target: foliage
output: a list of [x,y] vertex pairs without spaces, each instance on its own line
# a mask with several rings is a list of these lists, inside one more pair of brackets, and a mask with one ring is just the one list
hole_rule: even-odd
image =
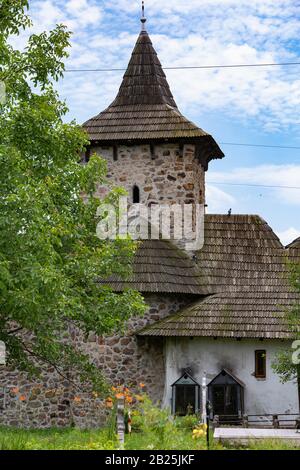
[[[176,418],[171,414],[169,409],[163,409],[159,406],[154,404],[144,391],[145,386],[142,382],[139,386],[139,393],[134,393],[129,388],[122,386],[112,387],[112,396],[108,397],[106,401],[106,405],[111,411],[111,415],[109,421],[110,426],[116,422],[116,406],[117,400],[124,399],[125,405],[125,412],[130,420],[132,433],[126,436],[125,449],[190,449],[205,448],[206,444],[205,437],[205,433],[196,416],[190,416],[182,419]],[[197,426],[197,433],[191,431],[196,424]],[[197,436],[197,443],[194,441]],[[116,433],[116,427],[113,428]]]
[[[105,429],[86,431],[75,429],[69,429],[31,430],[27,431],[12,429],[0,428],[0,450],[115,450],[119,447],[116,439],[110,440]],[[201,446],[191,438],[191,433],[187,431],[182,431],[173,442],[173,447],[165,447],[156,441],[153,441],[153,434],[149,433],[134,433],[130,436],[126,436],[126,450],[202,450],[206,450],[205,441],[201,440]],[[253,441],[245,445],[214,444],[211,448],[215,450],[290,450],[299,448],[292,443],[275,440],[262,440],[258,441]]]
[[[294,338],[297,351],[290,347],[287,349],[283,348],[277,356],[276,360],[273,365],[273,369],[280,375],[282,381],[285,382],[292,380],[298,381],[300,377],[300,363],[299,365],[300,357],[300,304],[299,301],[294,304],[292,308],[288,309],[285,313],[285,317],[288,327]],[[300,264],[292,263],[288,263],[290,275],[290,283],[292,290],[300,294]]]
[[[153,403],[147,395],[143,393],[144,399],[140,401],[136,409],[132,414],[132,426],[133,430],[138,430],[144,440],[148,440],[151,444],[148,444],[148,448],[157,449],[165,449],[174,450],[183,449],[190,450],[199,449],[206,450],[206,426],[199,423],[197,416],[192,415],[181,418],[173,416],[168,408],[163,409]],[[133,445],[137,445],[138,436],[132,435],[126,440],[126,448],[134,449]]]
[[27,445],[27,441],[25,432],[23,431],[21,432],[8,432],[4,434],[0,433],[0,451],[7,450],[26,450]]
[[15,35],[32,24],[26,12],[29,2],[4,0],[0,5],[0,81],[5,83],[7,95],[5,104],[0,104],[0,338],[6,344],[8,365],[37,375],[43,363],[49,364],[64,376],[70,377],[68,370],[81,381],[92,380],[95,390],[103,387],[101,374],[83,353],[76,350],[70,340],[79,327],[85,337],[92,331],[99,335],[121,329],[131,316],[145,311],[141,295],[129,289],[122,294],[113,293],[108,286],[96,283],[97,278],[108,278],[112,273],[127,277],[136,245],[130,240],[103,242],[96,237],[97,207],[108,201],[114,204],[121,190],[112,191],[101,203],[94,195],[97,184],[105,182],[106,164],[100,157],[93,156],[87,165],[79,165],[80,155],[88,141],[86,135],[77,124],[63,122],[68,107],[60,100],[52,84],[62,76],[71,34],[64,25],[59,25],[51,32],[31,35],[23,51],[16,50],[11,46],[10,35]]
[[117,442],[115,438],[112,440],[108,439],[108,435],[106,429],[97,430],[62,429],[34,430],[23,430],[7,428],[0,428],[0,450],[113,450],[117,448]]
[[197,425],[199,422],[199,417],[196,415],[185,415],[187,416],[177,417],[175,418],[175,422],[177,427],[181,429],[185,429],[190,430],[197,426]]
[[[107,429],[83,430],[71,428],[61,429],[33,430],[25,430],[1,427],[0,430],[0,450],[114,450],[118,449],[118,443],[116,437],[109,438]],[[156,436],[151,432],[133,432],[131,436],[125,435],[125,450],[206,450],[206,446],[205,439],[192,439],[191,432],[187,430],[182,429],[178,434],[170,436],[170,439],[163,444],[159,442]],[[241,445],[219,444],[215,443],[211,445],[211,449],[216,450],[289,450],[296,449],[295,444],[276,440],[258,440],[249,442],[247,445]]]

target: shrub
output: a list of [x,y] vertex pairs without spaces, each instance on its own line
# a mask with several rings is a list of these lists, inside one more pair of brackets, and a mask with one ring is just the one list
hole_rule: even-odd
[[196,415],[185,415],[187,416],[177,417],[176,418],[175,422],[176,426],[180,429],[184,429],[191,430],[199,423],[199,417]]

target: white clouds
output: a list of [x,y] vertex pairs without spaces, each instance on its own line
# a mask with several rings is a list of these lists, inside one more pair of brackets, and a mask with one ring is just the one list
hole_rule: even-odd
[[87,26],[96,24],[100,24],[102,17],[102,9],[96,0],[72,0],[61,2],[58,0],[48,0],[44,1],[38,0],[32,0],[32,6],[31,15],[33,18],[35,30],[40,31],[51,28],[56,24],[61,22],[65,24],[76,34]]
[[[168,71],[167,74],[176,99],[184,111],[192,106],[220,112],[244,119],[255,117],[269,130],[276,130],[291,124],[299,124],[300,118],[298,110],[300,105],[300,79],[296,78],[291,79],[278,68],[242,68],[240,69],[190,70],[185,72],[181,71]],[[277,61],[276,55],[268,51],[259,51],[247,44],[223,44],[216,38],[205,39],[195,34],[182,38],[168,38],[160,36],[153,36],[153,41],[158,48],[160,57],[164,65],[197,65],[266,63]]]
[[[174,0],[162,3],[161,0],[152,0],[147,2],[146,3],[146,17],[148,12],[158,12],[165,13],[174,12],[183,14],[186,13],[190,14],[193,11],[198,11],[200,14],[207,9],[218,8],[218,10],[222,8],[240,8],[247,7],[265,14],[276,14],[284,10],[285,12],[292,11],[296,1],[290,0],[252,0],[250,3],[249,0],[189,0],[189,3],[184,0]],[[141,2],[129,0],[114,0],[114,9],[121,9],[125,10],[130,9],[137,12],[141,9]],[[110,1],[106,1],[106,5],[109,5]]]
[[87,0],[70,0],[65,3],[65,8],[66,12],[70,14],[74,19],[75,24],[84,25],[99,24],[102,17],[102,10],[99,6],[99,2]]
[[[169,2],[161,2],[161,0],[152,0],[146,3],[146,14],[150,27],[159,24],[169,26],[170,34],[174,34],[174,24],[183,23],[189,29],[196,28],[199,33],[206,35],[223,37],[227,41],[231,39],[246,39],[248,35],[252,35],[251,40],[259,40],[262,35],[266,38],[272,33],[278,36],[283,33],[284,38],[294,36],[296,30],[300,31],[297,13],[299,14],[299,3],[294,0],[259,0],[255,1],[243,0],[188,0],[173,0]],[[113,8],[116,12],[123,11],[123,14],[135,12],[138,17],[140,11],[140,2],[129,0],[117,0],[112,4],[109,0],[104,3],[108,8]],[[257,35],[256,39],[253,34]]]
[[[227,213],[230,207],[236,213],[259,214],[268,221],[275,231],[283,244],[286,245],[290,243],[300,236],[299,214],[300,196],[300,189],[292,189],[272,187],[268,188],[256,187],[254,185],[279,186],[295,186],[300,187],[300,165],[260,165],[253,167],[236,168],[229,171],[215,172],[210,170],[207,175],[207,189],[206,198],[209,213]],[[239,184],[251,185],[240,188]],[[213,183],[230,183],[229,185],[223,184],[217,185]]]
[[285,246],[297,239],[299,236],[300,238],[300,230],[295,229],[294,227],[291,227],[286,230],[281,232],[277,232],[277,234],[281,241],[284,246]]
[[[150,32],[160,30],[166,34],[151,33],[154,45],[164,66],[264,63],[294,60],[295,56],[289,45],[289,41],[297,38],[300,32],[300,5],[290,0],[276,2],[269,0],[251,2],[240,0],[191,0],[187,2],[180,0],[163,3],[159,0],[153,0],[147,4],[147,13]],[[255,119],[268,131],[279,131],[291,125],[300,124],[299,108],[300,104],[300,81],[297,68],[274,68],[269,68],[168,71],[167,73],[174,96],[183,112],[187,113],[190,108],[219,112],[242,120]],[[127,60],[135,42],[136,34],[128,34],[125,28],[114,35],[99,33],[91,38],[81,55],[86,58],[90,55],[99,66],[112,67],[121,64],[126,67]],[[116,20],[122,11],[127,15],[135,10],[138,17],[140,2],[121,0],[113,3],[105,1],[103,5],[115,10]],[[74,64],[83,63],[77,54]],[[87,76],[87,80],[95,79]]]
[[208,206],[208,213],[227,213],[231,206],[236,202],[235,198],[231,195],[211,184],[206,184],[206,199]]
[[40,30],[52,27],[55,24],[63,20],[63,14],[60,8],[54,2],[50,0],[45,1],[40,3],[35,7],[37,12],[36,17],[37,21],[34,22],[34,28],[39,28]]
[[300,189],[294,189],[284,188],[285,186],[294,187],[300,187],[300,165],[259,165],[261,166],[251,167],[236,168],[228,172],[209,172],[208,181],[214,182],[240,184],[274,186],[268,189],[273,193],[274,203],[278,202],[286,204],[300,205]]
[[[155,47],[164,66],[275,62],[294,61],[297,54],[295,48],[300,32],[300,2],[293,0],[197,0],[173,0],[169,2],[158,0],[149,0],[146,5],[147,25]],[[299,124],[300,88],[299,67],[271,67],[267,68],[218,69],[208,70],[169,71],[167,75],[176,101],[186,115],[197,110],[222,113],[246,124],[255,120],[265,131],[276,132]],[[74,32],[68,68],[117,68],[126,66],[138,33],[141,2],[129,0],[66,0],[31,0],[33,19],[38,31],[51,28],[56,22],[63,22]],[[67,98],[71,108],[86,108],[86,103],[90,101],[90,93],[95,93],[90,115],[102,110],[94,103],[108,105],[117,91],[123,74],[117,73],[109,76],[110,84],[106,73],[84,73],[81,77],[69,74],[60,89]]]

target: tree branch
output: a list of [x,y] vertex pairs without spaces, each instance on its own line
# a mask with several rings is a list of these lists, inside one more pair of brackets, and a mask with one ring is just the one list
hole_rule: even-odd
[[78,390],[83,391],[83,388],[79,386],[72,380],[60,370],[60,368],[54,363],[36,353],[28,348],[25,343],[21,342],[24,348],[24,350],[26,350],[30,356],[34,357],[42,362],[51,366],[55,369],[59,376],[66,380],[71,384]]

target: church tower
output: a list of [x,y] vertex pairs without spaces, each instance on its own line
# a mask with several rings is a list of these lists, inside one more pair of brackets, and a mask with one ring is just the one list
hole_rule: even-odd
[[145,27],[146,20],[143,6],[142,28],[118,93],[115,99],[107,109],[85,122],[83,126],[88,133],[90,145],[85,157],[88,161],[90,154],[96,152],[107,160],[109,179],[113,185],[124,187],[128,192],[129,202],[142,203],[148,206],[152,204],[205,204],[205,173],[211,160],[225,157],[212,136],[184,117],[179,110],[170,89],[160,62]]

